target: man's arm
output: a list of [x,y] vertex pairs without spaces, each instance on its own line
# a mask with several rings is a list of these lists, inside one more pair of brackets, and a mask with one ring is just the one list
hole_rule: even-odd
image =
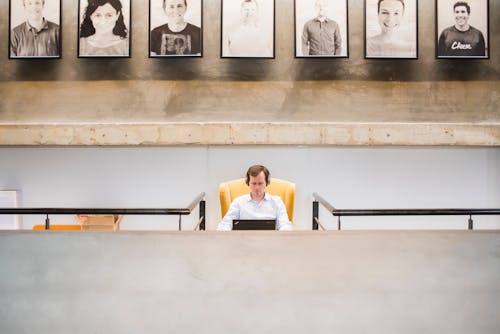
[[341,44],[342,46],[342,38],[340,33],[340,29],[338,25],[339,24],[336,24],[336,28],[334,34],[334,48],[335,46],[334,53],[336,55],[340,55],[342,50]]
[[226,214],[223,218],[221,222],[220,221],[217,227],[217,230],[222,231],[228,231],[232,230],[233,224],[233,220],[235,219],[239,219],[240,213],[240,207],[238,202],[234,200],[231,204]]
[[278,230],[282,230],[286,231],[289,230],[293,230],[292,224],[289,220],[287,212],[284,203],[280,197],[278,197],[277,202],[277,224]]
[[161,46],[161,32],[159,32],[156,28],[152,30],[150,34],[150,54],[153,55],[160,55],[161,51],[160,52]]
[[302,42],[301,49],[303,55],[309,55],[309,39],[308,26],[307,21],[304,25],[302,34],[301,39]]
[[447,55],[446,44],[445,46],[446,34],[444,29],[439,38],[438,45],[438,56],[443,56]]
[[480,36],[478,45],[477,47],[478,51],[478,55],[481,56],[486,56],[486,49],[485,40],[483,35],[480,31]]
[[17,57],[17,53],[19,38],[16,33],[15,30],[12,30],[11,33],[10,51],[10,55],[15,57],[16,55]]

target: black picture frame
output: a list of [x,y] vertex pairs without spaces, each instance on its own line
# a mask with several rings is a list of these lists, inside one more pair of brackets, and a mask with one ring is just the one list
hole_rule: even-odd
[[382,1],[379,6],[378,0],[364,0],[364,32],[365,36],[364,41],[365,59],[418,59],[418,0],[392,1]]
[[454,7],[459,0],[435,0],[436,21],[435,26],[435,54],[437,59],[490,59],[489,26],[489,0],[467,0],[463,1],[467,6],[461,5]]
[[[78,0],[78,15],[77,38],[77,58],[131,58],[131,0],[111,0],[103,6],[95,7],[96,6],[88,7],[88,0]],[[107,43],[103,46],[97,46],[93,37],[97,36],[92,17],[90,16],[98,14],[102,17],[106,16],[110,10],[112,14],[116,13],[116,21],[113,28],[113,33],[116,40]],[[87,14],[87,10],[93,11]],[[108,5],[108,8],[103,7]]]
[[[41,8],[31,7],[28,10],[22,1],[13,0],[9,0],[9,36],[8,59],[58,59],[62,58],[62,28],[61,30],[62,15],[61,0],[56,0],[41,2],[36,2],[29,5],[38,6],[41,4]],[[35,46],[33,34],[30,29],[30,20],[34,22],[41,17],[43,21],[37,37],[43,40]]]
[[[348,7],[348,0],[343,1],[339,0],[318,0],[314,1],[308,0],[294,0],[294,42],[295,58],[349,58]],[[314,28],[320,24],[329,25],[332,33],[333,41],[328,41],[321,43],[320,37],[312,35],[318,30]],[[325,18],[321,18],[321,22],[317,19],[320,11],[325,10],[324,14]],[[323,48],[322,50],[315,51],[311,50],[311,42],[315,44],[317,48]],[[324,49],[324,44],[330,44],[330,50]],[[319,7],[325,4],[326,1],[327,9],[320,9]],[[341,37],[337,39],[337,34]]]
[[[253,0],[249,1],[241,0],[221,0],[221,35],[220,58],[257,59],[275,59],[275,0]],[[244,31],[240,29],[246,20],[252,20],[254,26],[251,30],[247,29]],[[244,12],[249,12],[249,16],[245,19]]]
[[[185,28],[181,31],[177,32],[172,31],[167,23],[168,7],[163,6],[163,0],[149,0],[149,27],[148,58],[184,58],[203,57],[203,0],[184,0],[183,3],[187,4],[186,9],[183,15],[183,19],[187,23]],[[169,5],[169,0],[166,0],[165,6]],[[175,2],[180,0],[171,0]]]

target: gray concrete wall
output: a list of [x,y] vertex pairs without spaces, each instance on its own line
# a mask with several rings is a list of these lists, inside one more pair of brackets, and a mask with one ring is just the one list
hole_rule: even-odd
[[42,232],[0,233],[0,332],[12,334],[25,333],[232,333],[404,333],[495,334],[500,331],[498,312],[500,304],[500,234],[496,232],[343,232],[339,233],[303,232],[218,233],[214,232],[186,233],[74,233]]
[[[363,0],[349,1],[349,59],[294,59],[294,17],[292,0],[276,0],[276,60],[220,59],[220,1],[204,0],[204,57],[197,59],[148,59],[148,1],[132,1],[132,59],[76,59],[78,2],[63,0],[63,58],[59,60],[0,60],[0,145],[104,145],[263,144],[350,145],[500,145],[499,114],[500,43],[499,2],[490,0],[490,60],[435,60],[435,18],[434,1],[419,1],[419,60],[364,60]],[[8,55],[8,19],[0,20],[0,54]],[[7,19],[8,1],[0,3],[0,11]],[[241,122],[253,124],[240,126]]]

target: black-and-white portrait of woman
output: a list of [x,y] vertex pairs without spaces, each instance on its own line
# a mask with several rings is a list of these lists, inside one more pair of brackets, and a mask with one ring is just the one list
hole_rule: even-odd
[[80,12],[78,57],[130,57],[130,0],[80,0],[79,5]]
[[417,0],[365,0],[365,58],[405,58],[416,59],[418,55],[417,33],[418,29]]
[[10,0],[10,32],[9,37],[10,47],[9,58],[61,58],[61,5],[60,0]]
[[489,23],[488,14],[489,0],[468,0],[464,1],[452,0],[437,0],[436,5],[436,54],[437,58],[488,58],[488,30]]
[[149,44],[150,50],[149,57],[177,57],[181,56],[192,57],[201,57],[203,48],[202,45],[202,0],[150,0],[150,39]]
[[221,32],[222,36],[221,57],[236,58],[274,58],[274,0],[222,0],[222,25]]

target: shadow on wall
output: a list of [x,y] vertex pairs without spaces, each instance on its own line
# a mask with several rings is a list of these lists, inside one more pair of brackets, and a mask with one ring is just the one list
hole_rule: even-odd
[[133,73],[131,64],[132,60],[129,58],[79,58],[75,67],[76,72],[75,75],[71,75],[71,77],[75,77],[84,80],[129,80],[135,77]]
[[273,69],[276,68],[276,59],[247,59],[249,58],[231,59],[221,59],[223,71],[220,78],[222,80],[252,81],[263,81],[272,78],[274,75]]
[[357,70],[350,67],[349,62],[347,58],[297,58],[293,63],[291,71],[295,73],[295,80],[300,81],[323,80],[357,80],[364,77],[363,73],[358,73]]
[[172,57],[167,58],[149,58],[151,74],[152,80],[195,80],[200,78],[201,69],[200,64],[204,59],[200,57],[182,57],[178,58]]
[[494,81],[500,79],[500,73],[486,63],[485,60],[473,59],[447,59],[449,60],[438,59],[434,61],[427,71],[422,71],[422,65],[419,60],[397,59],[365,59],[359,62],[357,67],[352,59],[342,59],[329,58],[325,59],[297,59],[290,72],[295,72],[294,79],[298,81],[341,80],[398,81],[410,82],[415,81],[436,81],[447,80],[456,81]]
[[485,60],[479,59],[437,59],[433,64],[432,69],[429,74],[431,80],[472,81],[476,80],[487,81],[492,81],[499,80],[500,76],[500,73],[490,66],[485,66]]
[[318,80],[360,80],[387,81],[419,81],[424,79],[420,73],[417,62],[400,59],[390,59],[364,60],[357,65],[353,64],[353,60],[336,58],[325,58],[323,59],[297,59],[295,65],[297,69],[296,71],[295,80],[299,81]]
[[56,81],[61,79],[61,72],[60,59],[14,59],[9,61],[15,63],[15,72],[8,76],[7,81]]

